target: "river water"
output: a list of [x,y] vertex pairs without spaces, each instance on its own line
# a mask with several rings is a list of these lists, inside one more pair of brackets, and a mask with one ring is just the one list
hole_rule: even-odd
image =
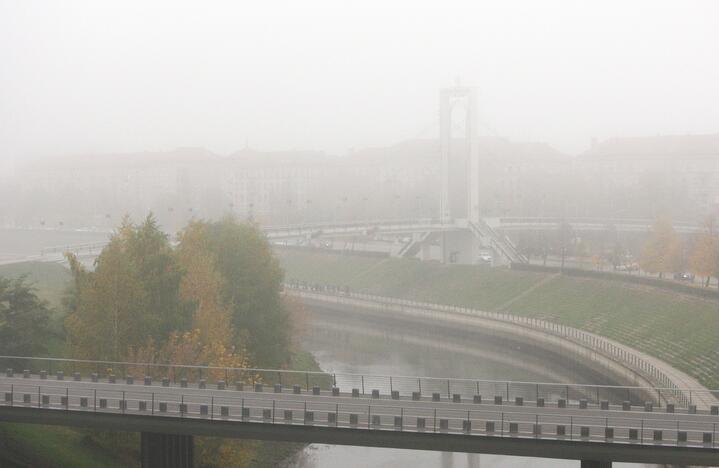
[[[449,338],[447,346],[437,345],[444,339],[440,336],[431,343],[424,337],[418,338],[414,333],[406,334],[401,330],[366,323],[361,326],[341,320],[334,321],[325,314],[311,315],[302,340],[303,347],[314,355],[322,369],[328,372],[391,375],[410,375],[448,377],[466,377],[496,380],[555,381],[557,374],[550,369],[545,373],[537,366],[532,364],[531,356],[521,356],[516,349],[501,349],[501,344],[478,341],[469,346],[451,346]],[[478,454],[451,453],[311,444],[288,465],[294,468],[319,468],[342,467],[350,468],[371,467],[461,468],[492,467],[518,468],[522,467],[557,468],[580,467],[580,462],[556,459],[545,459]],[[647,465],[614,463],[615,467],[642,467]],[[573,380],[582,381],[581,374],[575,374]],[[506,359],[513,354],[516,360]]]

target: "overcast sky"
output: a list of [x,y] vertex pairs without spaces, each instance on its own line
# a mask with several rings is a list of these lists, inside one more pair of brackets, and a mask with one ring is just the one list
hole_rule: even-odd
[[159,150],[198,145],[225,155],[246,145],[260,149],[315,149],[343,155],[350,148],[384,145],[410,138],[437,136],[438,89],[455,81],[478,87],[483,134],[498,135],[517,141],[543,141],[573,155],[587,148],[592,137],[719,132],[719,1],[576,1],[472,1],[468,2],[316,1],[70,1],[0,0],[0,158],[72,153]]

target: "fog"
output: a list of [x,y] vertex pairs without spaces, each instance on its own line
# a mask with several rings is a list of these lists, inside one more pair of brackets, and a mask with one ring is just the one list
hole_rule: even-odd
[[717,461],[719,382],[719,0],[614,0],[372,1],[0,0],[0,370],[0,466],[374,467],[578,467],[616,467],[701,466]]
[[189,146],[202,147],[224,155],[246,146],[266,150],[319,150],[335,156],[370,146],[382,146],[413,138],[437,137],[437,90],[456,81],[479,89],[479,133],[521,141],[545,142],[572,156],[589,148],[592,138],[716,132],[719,127],[719,61],[717,57],[719,4],[713,1],[619,1],[385,2],[325,2],[45,1],[0,1],[0,160],[73,154],[157,151]]

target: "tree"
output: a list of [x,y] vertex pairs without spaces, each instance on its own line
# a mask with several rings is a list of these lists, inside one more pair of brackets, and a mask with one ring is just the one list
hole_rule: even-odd
[[94,271],[88,271],[72,255],[68,255],[74,280],[72,296],[67,302],[72,307],[65,321],[69,351],[73,356],[104,360],[119,360],[125,357],[129,348],[144,345],[150,338],[163,343],[172,331],[189,329],[192,318],[192,304],[182,299],[179,293],[182,271],[177,262],[165,234],[160,231],[151,214],[141,225],[135,225],[126,217],[96,261]]
[[34,288],[26,282],[25,276],[14,279],[0,277],[0,354],[16,356],[36,356],[47,352],[46,343],[51,334],[49,327],[49,311],[47,303],[38,298]]
[[97,259],[94,271],[87,271],[72,254],[68,256],[74,280],[73,297],[74,309],[70,311],[65,320],[66,337],[69,354],[74,357],[98,360],[122,360],[128,347],[145,342],[147,338],[148,322],[155,321],[146,314],[148,301],[142,280],[125,250],[122,240],[115,236]]
[[560,253],[561,258],[561,262],[560,269],[563,270],[565,265],[565,258],[568,252],[568,247],[573,237],[573,233],[571,225],[567,221],[562,220],[559,224],[557,234],[558,246]]
[[193,330],[198,330],[203,342],[217,342],[230,347],[234,336],[231,320],[231,308],[222,300],[222,293],[226,286],[223,276],[217,271],[213,254],[209,250],[207,235],[207,225],[199,222],[192,222],[180,234],[180,241],[177,251],[177,258],[185,273],[181,281],[180,294],[182,298],[193,303],[195,307],[192,326]]
[[190,225],[180,236],[179,251],[184,251],[186,243],[193,243],[198,248],[206,248],[212,255],[214,266],[223,279],[221,299],[230,310],[235,344],[246,346],[253,356],[256,364],[266,366],[279,366],[285,363],[289,353],[289,319],[280,295],[283,278],[283,272],[264,235],[256,226],[248,223],[238,223],[233,217],[227,217],[216,223],[197,222]]
[[666,217],[661,217],[656,220],[649,238],[644,245],[640,259],[640,265],[642,269],[650,273],[658,273],[661,279],[666,272],[678,272],[682,267],[682,250],[681,243],[673,227],[671,220]]
[[705,288],[709,285],[710,280],[712,276],[719,276],[719,238],[711,233],[704,233],[697,241],[694,246],[689,259],[689,267],[691,272],[698,276],[705,277]]
[[612,249],[608,254],[608,259],[612,266],[614,271],[623,263],[626,257],[626,252],[624,248],[620,242],[615,241],[613,245]]
[[[260,346],[252,349],[256,356],[268,357],[264,362],[278,363],[286,359],[287,324],[281,322],[284,312],[280,300],[281,270],[262,234],[253,226],[236,224],[232,219],[213,224],[193,221],[180,233],[178,246],[174,249],[151,215],[137,226],[126,217],[96,261],[94,271],[87,271],[72,255],[68,256],[74,277],[73,291],[67,302],[71,310],[66,320],[67,343],[72,355],[98,360],[121,360],[140,363],[179,364],[197,364],[221,367],[246,368],[250,366],[248,346]],[[253,458],[255,443],[200,439],[198,446],[200,466],[243,466]],[[189,377],[190,370],[173,368],[168,377]],[[157,377],[167,377],[167,368],[153,367],[149,372]],[[144,365],[126,369],[130,374],[141,375],[148,371]],[[209,371],[212,378],[225,379],[225,372],[220,369]],[[259,329],[266,326],[275,328],[267,331]],[[238,310],[247,314],[238,318]]]
[[125,248],[138,273],[147,296],[148,324],[148,332],[156,339],[164,339],[173,331],[178,329],[183,330],[191,327],[192,315],[192,305],[183,299],[179,294],[183,271],[175,256],[166,234],[161,231],[153,215],[149,214],[140,225],[130,225],[121,230],[120,240],[125,244]]

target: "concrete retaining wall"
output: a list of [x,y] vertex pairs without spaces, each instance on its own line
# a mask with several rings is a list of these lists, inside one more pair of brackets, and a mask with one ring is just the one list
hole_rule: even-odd
[[[654,358],[610,340],[580,331],[581,340],[573,339],[564,329],[569,327],[557,328],[563,333],[555,333],[546,322],[530,319],[516,320],[512,318],[504,320],[492,318],[509,317],[504,314],[494,314],[462,308],[438,306],[426,307],[408,301],[386,302],[374,297],[356,294],[344,296],[305,291],[287,290],[288,294],[299,296],[309,305],[333,308],[344,313],[363,314],[409,321],[415,324],[420,322],[430,326],[440,324],[458,329],[475,328],[484,332],[522,342],[527,342],[554,354],[558,353],[613,380],[629,386],[668,388],[676,389],[643,396],[650,399],[696,405],[701,409],[706,409],[717,400],[693,378]],[[588,342],[596,339],[597,347],[588,346]],[[692,388],[695,392],[677,390]],[[678,376],[676,382],[669,376]],[[659,371],[656,366],[666,367]],[[644,368],[651,372],[642,372]]]

